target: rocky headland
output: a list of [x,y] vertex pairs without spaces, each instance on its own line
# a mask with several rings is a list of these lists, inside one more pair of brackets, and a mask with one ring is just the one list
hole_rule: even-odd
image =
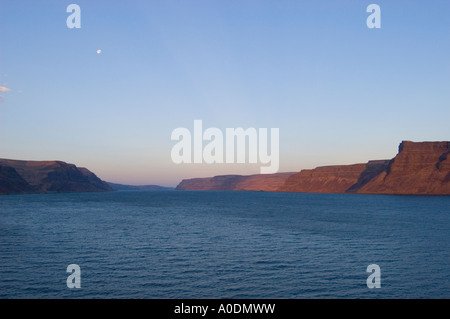
[[112,191],[112,189],[108,184],[100,179],[93,173],[85,168],[78,167],[73,164],[69,164],[61,161],[28,161],[22,160],[0,159],[0,194],[50,193],[85,192]]

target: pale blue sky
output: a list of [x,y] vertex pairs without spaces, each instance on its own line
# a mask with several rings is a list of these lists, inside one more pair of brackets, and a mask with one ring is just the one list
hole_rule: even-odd
[[[170,140],[171,131],[178,127],[193,129],[193,120],[202,119],[204,127],[280,128],[280,171],[293,171],[328,164],[347,164],[394,157],[401,140],[425,141],[450,140],[450,2],[446,0],[424,1],[316,1],[60,1],[16,1],[0,0],[0,87],[11,89],[0,93],[0,157],[35,160],[61,160],[89,168],[104,180],[122,183],[176,185],[181,179],[230,173],[247,174],[258,173],[260,165],[230,164],[226,165],[172,164],[170,151],[175,142]],[[81,29],[68,29],[66,8],[71,2],[81,6]],[[381,29],[368,29],[366,8],[371,2],[381,6]]]

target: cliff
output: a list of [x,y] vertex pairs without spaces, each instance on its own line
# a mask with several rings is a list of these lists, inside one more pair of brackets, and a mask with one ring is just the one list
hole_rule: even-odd
[[303,170],[297,173],[280,173],[268,175],[261,174],[248,176],[234,175],[217,176],[210,178],[198,178],[183,180],[175,189],[190,190],[240,190],[319,193],[345,193],[368,194],[402,194],[425,195],[450,195],[450,142],[418,142],[404,141],[400,144],[398,154],[391,160],[376,160],[358,164],[346,165],[326,166]]
[[113,189],[106,183],[100,179],[86,168],[79,168],[74,165],[59,161],[26,161],[20,160],[0,159],[0,194],[42,193],[82,192],[109,191]]
[[0,165],[0,194],[20,194],[25,193],[34,192],[33,187],[24,180],[17,172],[13,167],[8,166]]
[[175,188],[178,190],[230,190],[253,191],[276,191],[281,186],[282,186],[287,178],[294,173],[277,173],[275,174],[261,174],[242,176],[244,175],[225,175],[206,178],[201,178],[185,179]]
[[280,187],[277,191],[290,192],[323,193],[343,193],[353,185],[356,184],[359,178],[366,168],[366,164],[354,164],[350,165],[326,166],[313,169],[307,169],[303,170],[298,173],[291,176],[286,180],[285,184]]
[[358,188],[357,193],[374,194],[418,194],[441,195],[450,195],[450,142],[421,142],[417,143],[408,141],[403,141],[399,147],[399,151],[396,157],[392,159],[386,169],[365,184]]
[[404,141],[400,144],[398,154],[391,160],[370,161],[364,164],[319,167],[311,170],[304,170],[288,178],[285,183],[277,191],[291,192],[324,193],[348,193],[371,194],[399,194],[422,195],[450,195],[450,142],[418,142]]

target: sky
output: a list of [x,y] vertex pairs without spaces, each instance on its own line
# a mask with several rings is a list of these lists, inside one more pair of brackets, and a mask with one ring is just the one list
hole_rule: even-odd
[[[137,185],[152,184],[175,186],[183,179],[228,174],[259,174],[261,164],[174,164],[170,151],[177,142],[170,139],[173,129],[184,127],[193,132],[194,120],[202,120],[203,128],[279,128],[280,172],[298,171],[316,166],[361,163],[374,159],[389,159],[395,156],[401,140],[424,141],[450,140],[450,2],[446,0],[422,1],[341,0],[289,1],[204,0],[154,1],[83,1],[79,0],[29,1],[0,0],[0,158],[31,160],[60,160],[88,168],[105,181]],[[378,4],[381,11],[381,28],[368,29],[366,7],[373,3]],[[80,6],[81,28],[68,28],[66,7],[73,3]]]

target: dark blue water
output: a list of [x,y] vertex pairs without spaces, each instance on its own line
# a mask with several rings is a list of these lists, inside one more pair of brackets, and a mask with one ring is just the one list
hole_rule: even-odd
[[[250,192],[124,192],[40,195],[0,196],[0,298],[450,298],[450,196],[436,197],[311,194]],[[68,264],[78,264],[81,269],[81,289],[69,289],[66,284]],[[381,288],[369,289],[366,284],[368,264],[378,264],[381,270]]]

